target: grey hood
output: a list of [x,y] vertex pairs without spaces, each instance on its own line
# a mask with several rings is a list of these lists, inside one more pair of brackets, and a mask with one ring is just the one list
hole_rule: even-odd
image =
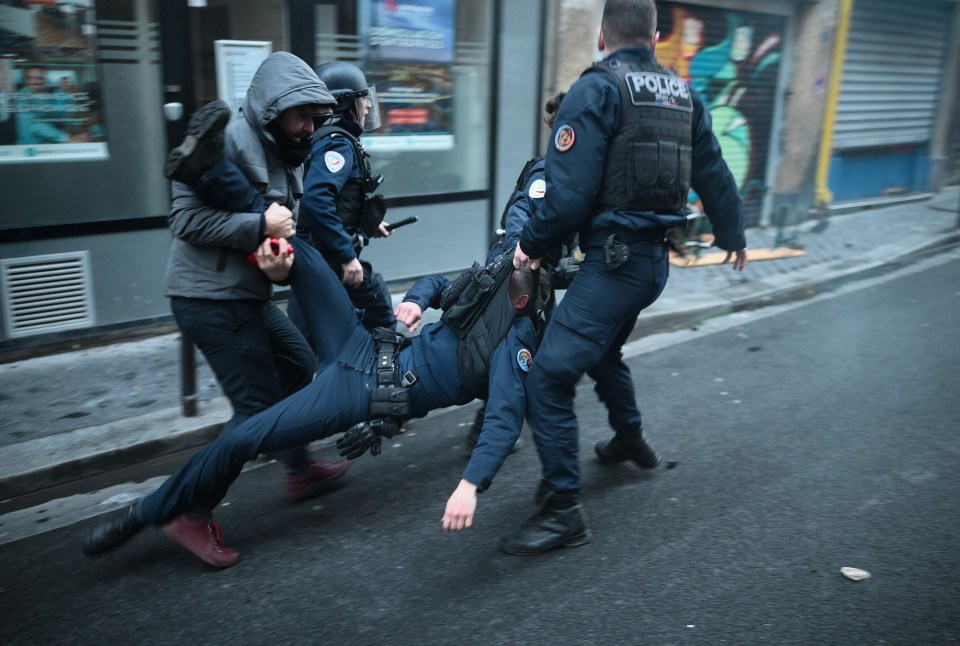
[[313,104],[335,106],[336,100],[316,74],[303,60],[288,52],[274,52],[261,63],[252,80],[242,107],[243,116],[249,124],[260,136],[273,143],[273,139],[264,128],[275,119],[286,109],[297,106]]

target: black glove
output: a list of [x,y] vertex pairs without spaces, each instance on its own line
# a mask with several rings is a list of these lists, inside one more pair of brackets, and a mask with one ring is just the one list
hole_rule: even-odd
[[342,437],[337,440],[336,445],[339,450],[339,455],[352,460],[360,456],[369,449],[374,457],[381,453],[381,435],[391,439],[397,432],[397,424],[390,420],[375,420],[362,422],[347,430]]

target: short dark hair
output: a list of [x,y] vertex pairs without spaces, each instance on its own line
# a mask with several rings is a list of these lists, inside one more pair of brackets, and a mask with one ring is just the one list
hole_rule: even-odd
[[604,7],[601,26],[608,52],[622,47],[636,45],[646,45],[652,40],[656,32],[657,18],[657,9],[654,0],[607,0]]
[[534,279],[533,272],[525,267],[517,269],[516,267],[511,274],[508,292],[511,303],[515,303],[518,298],[523,295],[529,296],[531,301],[533,300],[534,284]]
[[548,99],[544,107],[546,115],[544,118],[544,122],[552,129],[554,124],[555,119],[561,103],[565,96],[565,92],[560,92]]

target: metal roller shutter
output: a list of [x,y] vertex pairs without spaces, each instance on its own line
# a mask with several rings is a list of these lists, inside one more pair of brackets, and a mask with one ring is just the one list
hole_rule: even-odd
[[914,0],[907,4],[900,0],[856,0],[853,8],[844,65],[833,144],[835,150],[921,143],[929,141],[935,120],[951,15],[949,3],[936,0]]

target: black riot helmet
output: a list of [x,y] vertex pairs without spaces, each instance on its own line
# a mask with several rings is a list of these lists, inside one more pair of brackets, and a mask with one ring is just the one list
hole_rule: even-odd
[[337,101],[335,113],[341,116],[348,115],[366,131],[372,131],[379,127],[380,119],[375,87],[367,83],[365,75],[356,65],[343,61],[334,61],[321,64],[314,71]]

